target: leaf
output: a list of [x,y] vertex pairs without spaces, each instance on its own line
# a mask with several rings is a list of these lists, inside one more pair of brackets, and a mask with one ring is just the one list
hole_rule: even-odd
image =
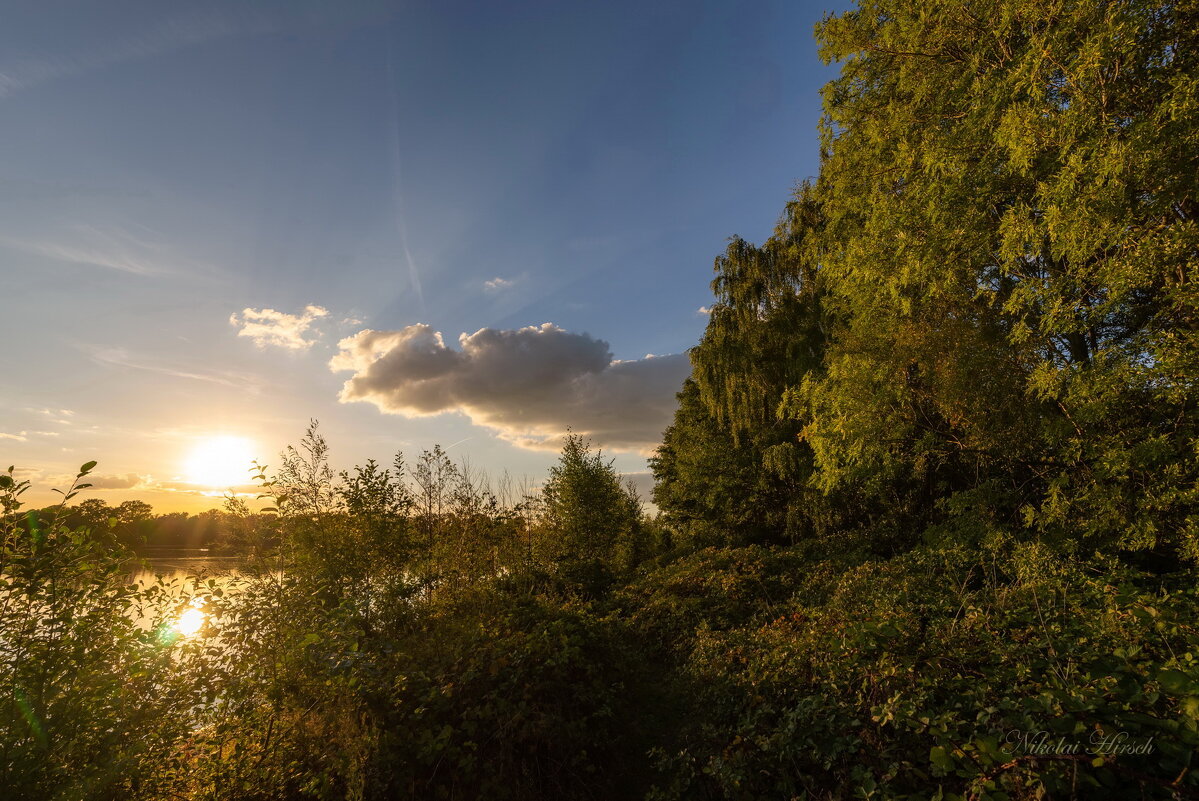
[[1156,678],[1163,689],[1172,695],[1180,695],[1186,693],[1192,693],[1198,689],[1191,677],[1181,671],[1173,669],[1168,669],[1160,672]]
[[954,761],[949,755],[944,747],[939,746],[935,746],[930,750],[929,759],[936,766],[947,772],[953,771],[954,766]]
[[92,470],[97,464],[95,460],[84,463],[80,468],[80,475],[86,474]]

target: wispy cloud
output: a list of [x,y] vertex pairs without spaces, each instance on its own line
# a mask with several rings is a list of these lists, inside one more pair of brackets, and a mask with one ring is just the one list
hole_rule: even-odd
[[203,370],[189,370],[138,355],[119,347],[99,347],[83,346],[82,348],[95,363],[161,374],[169,376],[218,384],[257,392],[259,388],[259,380],[251,375],[229,371],[220,372]]
[[27,410],[50,417],[65,417],[74,416],[75,412],[69,409],[37,408],[28,408]]
[[299,314],[289,314],[268,308],[262,309],[245,308],[240,314],[234,313],[229,318],[230,324],[239,328],[238,336],[252,339],[258,347],[274,346],[296,350],[306,350],[316,343],[320,334],[311,339],[306,338],[316,320],[330,314],[321,306],[309,305]]
[[12,440],[22,442],[27,441],[27,431],[21,431],[15,434],[0,432],[0,439]]
[[153,27],[115,42],[110,41],[78,52],[49,54],[35,57],[26,57],[0,64],[0,100],[46,83],[122,63],[143,59],[221,38],[270,30],[262,18],[244,17],[236,20],[213,11],[194,12],[161,22]]
[[135,234],[121,227],[80,224],[54,235],[34,240],[0,236],[0,245],[24,252],[68,263],[102,267],[141,276],[152,276],[182,272],[193,272],[201,266],[176,256],[166,245]]

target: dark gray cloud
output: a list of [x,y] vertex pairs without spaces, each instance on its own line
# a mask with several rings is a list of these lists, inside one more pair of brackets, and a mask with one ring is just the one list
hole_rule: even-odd
[[383,411],[415,417],[459,410],[475,423],[496,429],[503,438],[525,447],[556,449],[568,426],[606,448],[646,452],[658,444],[675,408],[675,396],[691,367],[683,353],[625,361],[613,360],[608,343],[546,323],[514,330],[485,329],[459,336],[459,350],[446,347],[441,334],[423,323],[395,331],[365,330],[340,342],[341,351],[329,364],[334,371],[353,371],[340,393],[342,402],[372,402]]

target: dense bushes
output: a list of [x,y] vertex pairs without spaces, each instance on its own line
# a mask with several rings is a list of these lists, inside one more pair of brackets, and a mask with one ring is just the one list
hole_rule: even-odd
[[[663,757],[670,781],[658,798],[866,797],[889,798],[1041,797],[1076,792],[1087,797],[1127,798],[1134,787],[1146,797],[1172,797],[1162,786],[1186,776],[1199,743],[1199,628],[1194,623],[1199,600],[1190,572],[1163,583],[1098,560],[1085,564],[1063,559],[1038,546],[1004,546],[980,551],[923,549],[887,562],[867,562],[848,572],[814,570],[794,581],[789,600],[760,604],[758,617],[734,628],[701,626],[693,639],[679,639],[686,674],[695,692],[694,731],[683,750]],[[1149,753],[1118,753],[1120,747],[1152,746]],[[713,591],[707,602],[718,607],[724,594]],[[768,558],[790,562],[794,555],[784,552]]]

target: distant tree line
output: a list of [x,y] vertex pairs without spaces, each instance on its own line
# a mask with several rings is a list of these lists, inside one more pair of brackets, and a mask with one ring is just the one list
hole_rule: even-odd
[[[155,514],[150,504],[140,500],[125,500],[114,506],[100,498],[86,498],[63,512],[63,522],[72,527],[84,527],[99,532],[109,532],[116,541],[136,553],[149,555],[166,550],[190,550],[205,549],[212,553],[242,553],[249,545],[244,536],[247,526],[246,515],[219,509],[212,509],[196,514],[181,512]],[[252,526],[260,529],[268,522],[264,519],[251,521]],[[54,511],[52,507],[39,511],[43,516]],[[234,508],[239,509],[241,505],[235,503]]]

